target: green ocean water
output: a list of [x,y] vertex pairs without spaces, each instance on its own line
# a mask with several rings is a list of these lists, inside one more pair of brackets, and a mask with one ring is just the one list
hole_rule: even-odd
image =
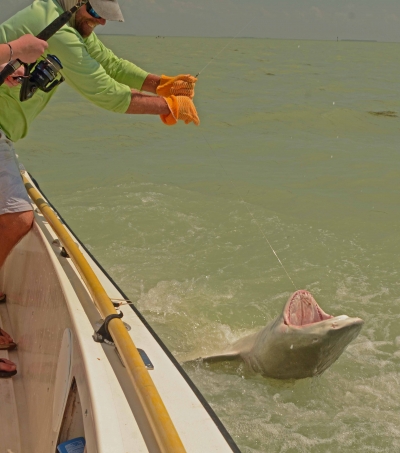
[[359,336],[332,367],[319,378],[290,382],[280,382],[250,375],[239,366],[183,366],[222,420],[243,452],[400,452],[400,370],[399,185],[400,101],[398,44],[388,43],[102,36],[102,40],[119,55],[132,60],[145,69],[158,74],[197,73],[209,63],[198,79],[195,101],[202,125],[165,127],[157,117],[118,115],[101,110],[79,97],[68,86],[62,86],[45,112],[37,119],[28,137],[16,145],[20,158],[78,236],[145,315],[162,339],[181,362],[218,350],[247,333],[256,331],[278,315],[294,287],[268,245],[274,248],[296,287],[309,289],[327,313],[362,317],[366,322]]

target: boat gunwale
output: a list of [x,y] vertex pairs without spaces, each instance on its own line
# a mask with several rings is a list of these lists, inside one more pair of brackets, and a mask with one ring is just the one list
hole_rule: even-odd
[[[148,322],[144,316],[134,304],[128,304],[145,327],[155,340],[171,362],[181,375],[208,414],[231,449],[233,453],[242,453],[230,434],[220,419],[211,406],[180,364]],[[129,300],[124,292],[98,261],[74,232],[43,191],[35,178],[28,172],[27,172],[30,178],[40,192],[45,198],[47,203],[54,211],[62,222],[68,229],[75,239],[115,288],[120,292],[124,299]]]

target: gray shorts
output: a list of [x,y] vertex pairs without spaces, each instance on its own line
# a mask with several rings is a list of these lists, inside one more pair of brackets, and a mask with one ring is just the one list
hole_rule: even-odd
[[10,213],[22,212],[32,210],[31,203],[21,178],[19,167],[12,142],[7,138],[3,131],[0,130],[0,215]]

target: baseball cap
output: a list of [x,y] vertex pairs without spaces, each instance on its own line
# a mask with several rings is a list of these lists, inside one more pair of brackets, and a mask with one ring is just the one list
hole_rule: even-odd
[[123,23],[124,19],[117,0],[90,0],[90,3],[95,11],[103,18],[110,21],[119,21]]

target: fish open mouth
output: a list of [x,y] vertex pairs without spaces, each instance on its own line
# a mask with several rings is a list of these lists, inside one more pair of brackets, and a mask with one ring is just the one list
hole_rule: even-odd
[[305,290],[298,290],[290,296],[284,310],[284,323],[290,326],[303,326],[320,322],[334,317],[324,312],[312,296],[311,293]]

